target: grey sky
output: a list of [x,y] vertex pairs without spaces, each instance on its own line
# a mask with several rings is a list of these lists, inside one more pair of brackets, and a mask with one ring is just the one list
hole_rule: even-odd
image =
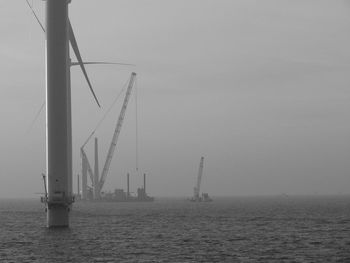
[[[261,1],[245,0],[151,0],[147,1],[125,0],[73,0],[70,6],[70,16],[79,46],[84,60],[107,60],[137,64],[137,68],[90,66],[86,69],[104,109],[98,109],[78,68],[72,68],[74,173],[80,172],[79,148],[127,80],[132,70],[138,73],[137,81],[139,118],[140,170],[149,173],[148,190],[151,196],[190,196],[196,179],[200,156],[205,155],[203,189],[211,195],[292,194],[325,194],[350,193],[350,146],[349,45],[350,6],[347,1],[315,0],[265,0]],[[0,197],[30,197],[43,190],[40,174],[45,171],[45,117],[43,113],[30,133],[25,133],[45,97],[44,76],[44,36],[24,1],[0,1],[0,30],[2,37],[0,45],[0,85],[3,91],[0,100],[1,135],[0,140]],[[135,172],[135,105],[133,97],[129,106],[109,175],[105,185],[107,190],[125,186],[125,174],[131,171],[133,191],[143,181]],[[100,140],[100,167],[102,167],[120,108],[120,100],[97,133]],[[44,12],[42,1],[34,0],[34,6],[43,21]],[[92,164],[92,140],[86,149]]]

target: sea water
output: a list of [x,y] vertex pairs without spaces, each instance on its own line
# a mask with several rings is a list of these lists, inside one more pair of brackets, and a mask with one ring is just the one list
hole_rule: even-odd
[[216,198],[211,203],[195,203],[180,199],[158,199],[154,202],[147,203],[96,203],[78,202],[74,204],[70,217],[71,224],[69,229],[49,229],[45,228],[46,218],[43,205],[37,200],[0,200],[0,262],[212,262],[350,262],[350,196],[316,197],[298,197],[276,196],[274,197],[250,197]]

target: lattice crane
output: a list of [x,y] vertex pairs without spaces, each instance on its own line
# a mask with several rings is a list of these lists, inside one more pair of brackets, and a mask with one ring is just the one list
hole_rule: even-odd
[[100,194],[108,174],[111,162],[117,143],[118,138],[120,133],[124,118],[127,107],[131,92],[135,82],[136,75],[137,74],[133,72],[131,75],[127,90],[118,120],[115,129],[110,146],[108,152],[106,160],[102,171],[100,180],[98,185],[99,191]]
[[199,195],[200,191],[201,179],[202,178],[203,170],[204,161],[204,157],[201,157],[200,162],[198,174],[197,180],[197,184],[195,188],[194,186],[194,199],[197,200],[201,197]]

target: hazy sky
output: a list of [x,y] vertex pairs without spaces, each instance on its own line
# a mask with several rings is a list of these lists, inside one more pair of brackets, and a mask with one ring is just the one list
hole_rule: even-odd
[[[152,0],[145,1],[127,0],[73,0],[70,6],[70,17],[84,61],[104,60],[137,64],[135,68],[101,66],[89,66],[87,70],[103,109],[98,109],[78,68],[72,68],[74,174],[80,173],[79,148],[127,81],[132,70],[138,73],[137,84],[139,139],[139,170],[148,174],[148,194],[155,196],[191,196],[196,179],[200,157],[205,156],[202,189],[210,195],[311,194],[350,194],[350,33],[350,5],[347,1],[321,0]],[[2,92],[0,99],[1,134],[0,139],[0,197],[35,197],[34,193],[44,191],[40,174],[45,171],[45,116],[44,111],[28,133],[29,126],[45,97],[44,36],[24,0],[8,1],[0,0],[0,7],[0,85]],[[131,173],[133,192],[142,182],[142,177],[135,172],[135,96],[130,103],[106,184],[104,189],[125,188],[127,171]],[[121,98],[97,133],[100,144],[100,168],[102,168],[121,105]],[[44,2],[37,0],[30,0],[44,22]],[[85,148],[93,166],[93,139]]]

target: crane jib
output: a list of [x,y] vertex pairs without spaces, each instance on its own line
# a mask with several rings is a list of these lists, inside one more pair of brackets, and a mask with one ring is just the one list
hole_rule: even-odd
[[108,153],[103,169],[99,183],[99,190],[100,192],[102,188],[106,179],[110,166],[111,161],[117,144],[118,137],[120,133],[125,114],[125,113],[129,99],[135,80],[137,74],[133,72],[131,75],[129,83],[124,100],[118,120],[116,126],[112,139],[108,152]]

